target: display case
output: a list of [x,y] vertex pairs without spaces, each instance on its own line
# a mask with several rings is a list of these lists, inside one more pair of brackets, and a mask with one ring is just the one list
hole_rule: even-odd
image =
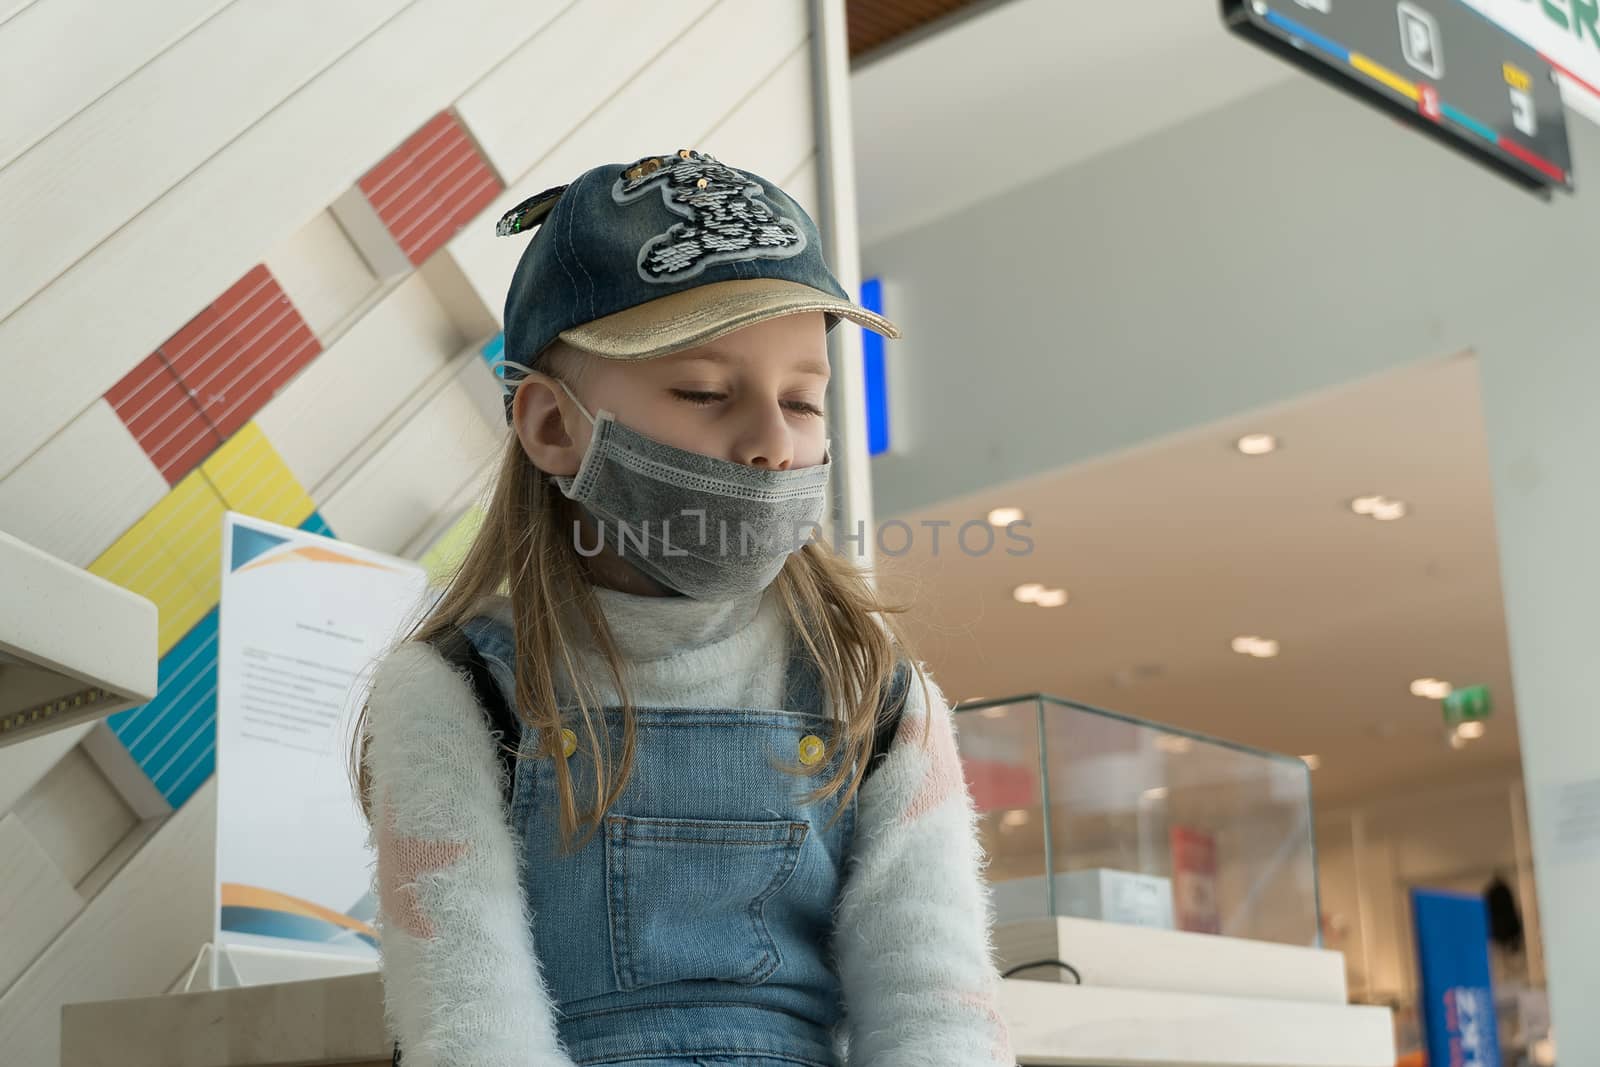
[[978,810],[997,922],[1054,917],[1074,917],[1310,947],[1321,945],[1309,767],[1300,759],[1259,751],[1042,694],[960,704],[954,718],[965,773]]

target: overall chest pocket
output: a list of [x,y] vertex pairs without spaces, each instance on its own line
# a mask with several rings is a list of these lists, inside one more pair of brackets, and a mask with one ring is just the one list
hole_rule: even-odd
[[612,815],[606,819],[605,856],[613,964],[619,988],[629,990],[673,981],[713,979],[753,985],[767,980],[781,964],[780,952],[763,914],[766,904],[792,877],[809,830],[808,823],[782,819],[751,821],[652,818]]

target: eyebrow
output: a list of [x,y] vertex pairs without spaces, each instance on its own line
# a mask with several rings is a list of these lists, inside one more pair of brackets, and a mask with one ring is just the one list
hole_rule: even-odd
[[[699,360],[725,365],[734,362],[735,357],[724,351],[716,349],[685,354],[684,361]],[[831,377],[831,369],[826,360],[808,359],[792,368],[797,373],[821,377]]]

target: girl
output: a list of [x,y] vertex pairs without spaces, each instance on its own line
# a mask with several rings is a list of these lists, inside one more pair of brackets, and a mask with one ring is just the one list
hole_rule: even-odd
[[482,529],[441,601],[376,671],[354,756],[376,851],[386,1015],[408,1067],[838,1067],[970,1067],[1014,1063],[997,995],[975,811],[961,775],[950,713],[940,693],[906,656],[889,610],[855,567],[806,536],[824,516],[829,460],[822,408],[828,380],[826,333],[843,317],[894,338],[894,325],[853,304],[824,263],[814,222],[783,190],[695,151],[594,168],[508,212],[498,232],[540,228],[521,258],[505,305],[509,438]]

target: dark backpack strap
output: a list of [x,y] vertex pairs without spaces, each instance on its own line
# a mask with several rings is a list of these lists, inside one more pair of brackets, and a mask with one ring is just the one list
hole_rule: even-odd
[[477,702],[492,732],[499,733],[498,753],[505,776],[505,795],[508,805],[514,780],[515,765],[521,736],[521,722],[508,704],[503,691],[494,679],[478,649],[459,626],[451,624],[428,641],[452,667],[467,672]]

